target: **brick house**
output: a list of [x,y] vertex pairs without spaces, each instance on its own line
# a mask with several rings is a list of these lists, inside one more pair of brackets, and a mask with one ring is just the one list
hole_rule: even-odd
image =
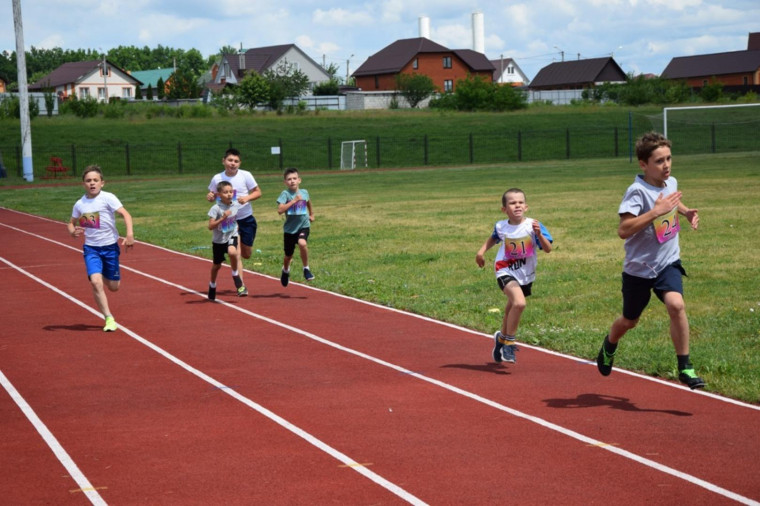
[[420,74],[427,75],[441,92],[453,92],[456,81],[472,76],[479,76],[488,82],[493,82],[494,66],[483,54],[469,49],[452,50],[423,37],[415,38],[398,40],[371,56],[352,73],[357,87],[364,91],[390,91],[397,90],[397,77],[401,74]]
[[681,80],[691,87],[702,87],[715,80],[726,86],[760,86],[760,32],[749,34],[747,49],[742,51],[737,51],[680,57],[673,58],[662,73],[662,79]]

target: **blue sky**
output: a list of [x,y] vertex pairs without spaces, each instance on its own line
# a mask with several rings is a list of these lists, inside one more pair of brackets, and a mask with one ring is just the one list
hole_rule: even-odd
[[[625,72],[660,74],[673,57],[746,49],[748,33],[760,31],[760,0],[425,0],[394,0],[355,2],[331,0],[280,0],[276,2],[257,0],[126,0],[21,0],[25,47],[104,50],[119,46],[196,48],[206,57],[226,45],[245,48],[294,43],[319,63],[339,65],[339,76],[356,69],[367,58],[395,40],[419,36],[419,17],[429,17],[430,39],[452,49],[472,48],[471,16],[475,10],[483,13],[485,32],[485,54],[491,59],[512,57],[531,80],[546,65],[561,58],[570,59],[613,56]],[[0,9],[0,51],[15,51],[12,1],[6,1]]]

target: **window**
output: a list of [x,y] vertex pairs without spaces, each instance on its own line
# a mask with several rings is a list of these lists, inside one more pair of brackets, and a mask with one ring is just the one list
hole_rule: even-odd
[[124,87],[126,88],[122,88],[122,98],[126,99],[130,99],[132,95],[132,88],[128,87]]
[[747,75],[746,77],[745,75],[743,78],[743,85],[746,86],[749,84],[748,79]]
[[514,67],[510,66],[507,69],[507,73],[511,75],[514,74]]
[[444,80],[444,92],[452,92],[453,90],[453,80]]
[[374,81],[375,89],[379,89],[379,80],[378,76],[374,76]]
[[[110,76],[111,74],[110,69],[107,65],[105,68],[105,76]],[[100,71],[100,75],[103,76],[104,72],[103,67],[101,67]]]
[[450,56],[444,56],[443,59],[443,68],[452,68],[452,60]]
[[414,69],[418,69],[418,60],[419,59],[415,58],[412,63],[413,70]]
[[104,87],[100,87],[96,90],[98,90],[98,99],[101,100],[105,100],[106,98],[106,88]]
[[88,98],[90,95],[90,89],[87,87],[80,87],[79,90],[79,94],[80,98]]

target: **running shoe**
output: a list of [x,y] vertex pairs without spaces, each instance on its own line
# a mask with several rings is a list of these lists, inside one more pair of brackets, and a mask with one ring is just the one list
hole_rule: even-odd
[[237,290],[237,296],[240,297],[244,297],[248,295],[248,292],[245,286],[243,285],[244,286],[240,286]]
[[497,331],[494,335],[494,347],[492,352],[492,356],[495,362],[502,362],[501,352],[503,345],[501,341],[502,335],[500,331]]
[[215,301],[216,293],[216,288],[214,287],[209,287],[208,292],[208,299],[213,301],[214,299]]
[[280,280],[283,287],[287,286],[289,282],[289,273],[284,270],[281,272],[281,276]]
[[107,316],[105,319],[105,326],[103,327],[103,331],[108,332],[112,332],[117,330],[117,325],[114,318],[111,316]]
[[597,366],[599,371],[603,376],[607,376],[611,373],[614,360],[615,353],[610,354],[606,352],[605,348],[603,343],[601,348],[597,357]]
[[697,376],[693,368],[679,370],[679,381],[687,385],[692,390],[705,387],[705,383],[703,379]]
[[516,359],[515,352],[520,350],[519,349],[516,344],[507,344],[502,347],[501,352],[503,362],[516,363]]
[[312,281],[315,277],[311,272],[309,268],[304,268],[303,271],[304,277],[306,281]]

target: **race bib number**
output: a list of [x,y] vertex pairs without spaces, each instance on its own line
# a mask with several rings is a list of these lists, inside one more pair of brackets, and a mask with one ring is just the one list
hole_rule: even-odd
[[79,218],[79,226],[84,228],[100,229],[100,221],[98,212],[93,213],[88,213],[82,214]]
[[655,219],[653,223],[657,240],[662,244],[676,237],[680,229],[680,222],[676,207],[672,211]]
[[505,238],[505,255],[506,259],[524,259],[534,255],[534,247],[532,238],[530,236],[526,236],[518,239]]

